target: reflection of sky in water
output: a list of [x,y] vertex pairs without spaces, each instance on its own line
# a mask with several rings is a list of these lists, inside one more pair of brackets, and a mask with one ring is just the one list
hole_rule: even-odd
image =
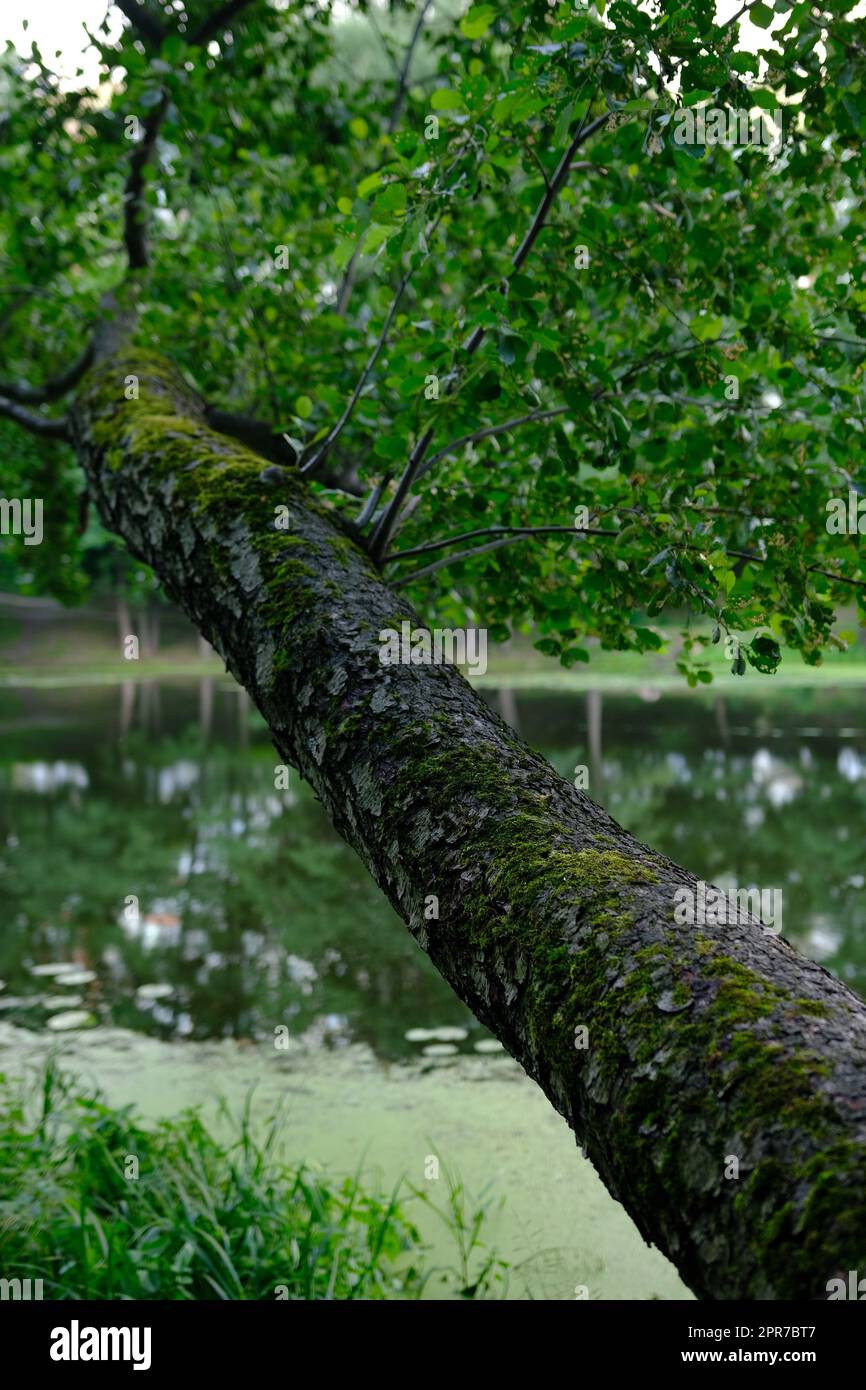
[[43,794],[68,786],[83,788],[88,787],[88,779],[86,771],[80,764],[68,763],[62,761],[51,764],[39,761],[28,763],[17,763],[12,768],[12,785],[14,789],[22,791],[28,790]]
[[[330,1048],[361,1039],[386,1056],[415,1055],[432,1068],[485,1045],[487,1036],[434,971],[294,771],[287,790],[275,790],[275,756],[264,729],[241,731],[231,719],[200,734],[196,686],[161,689],[163,729],[117,728],[116,710],[78,699],[76,722],[41,732],[38,741],[10,720],[0,781],[0,880],[11,925],[0,938],[0,1014],[36,1028],[74,1006],[89,1017],[170,1037],[290,1038]],[[854,696],[837,712],[838,696],[808,692],[769,704],[672,697],[596,696],[592,720],[584,697],[509,693],[509,712],[524,736],[570,778],[576,764],[591,767],[590,790],[631,832],[718,886],[785,888],[785,936],[857,987],[866,991],[864,879],[855,832],[866,808],[866,763]],[[71,991],[62,973],[44,981],[31,967],[54,962],[95,977]]]
[[842,776],[852,782],[860,780],[866,775],[866,759],[862,758],[851,746],[846,746],[839,750],[837,761],[837,767]]

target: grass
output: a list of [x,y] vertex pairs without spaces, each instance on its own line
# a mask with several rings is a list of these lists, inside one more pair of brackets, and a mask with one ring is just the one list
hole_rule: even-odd
[[[59,688],[69,685],[111,685],[124,681],[185,679],[211,677],[233,684],[216,656],[200,657],[192,643],[174,641],[154,656],[128,662],[120,660],[115,649],[100,631],[76,631],[74,642],[67,631],[59,629],[52,638],[32,637],[26,662],[18,659],[3,638],[3,624],[0,618],[0,652],[3,658],[0,688],[32,687]],[[603,651],[595,641],[585,643],[592,656],[588,664],[567,669],[536,651],[528,637],[519,635],[506,645],[489,647],[487,674],[472,679],[478,686],[561,692],[594,690],[628,693],[651,687],[660,691],[689,693],[685,679],[675,666],[682,640],[677,627],[655,624],[666,645],[659,653]],[[773,676],[760,675],[749,666],[744,677],[733,676],[722,645],[708,647],[702,655],[713,675],[713,684],[701,687],[701,693],[770,694],[784,688],[859,686],[866,683],[866,650],[862,635],[846,653],[830,648],[819,667],[807,666],[798,652],[784,647],[781,666]],[[842,626],[857,629],[856,617],[849,616]]]
[[0,1080],[0,1278],[42,1280],[44,1299],[294,1300],[417,1299],[433,1277],[443,1278],[460,1297],[491,1297],[505,1281],[505,1267],[480,1239],[486,1210],[469,1211],[462,1186],[447,1172],[449,1197],[442,1215],[456,1243],[456,1264],[424,1269],[427,1249],[403,1205],[427,1195],[401,1186],[386,1197],[364,1190],[357,1176],[333,1185],[303,1167],[288,1166],[278,1158],[279,1120],[268,1123],[263,1140],[253,1136],[249,1098],[241,1116],[231,1121],[231,1138],[223,1143],[210,1132],[196,1110],[146,1129],[130,1107],[111,1108],[101,1094],[66,1078],[50,1060],[35,1084]]

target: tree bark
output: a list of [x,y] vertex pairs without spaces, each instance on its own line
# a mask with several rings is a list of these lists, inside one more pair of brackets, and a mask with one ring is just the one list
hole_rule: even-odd
[[[569,1123],[609,1189],[700,1298],[825,1298],[828,1279],[866,1268],[866,1007],[848,988],[752,920],[721,927],[677,926],[673,894],[696,883],[690,873],[639,843],[521,741],[450,666],[381,666],[379,630],[421,621],[293,472],[276,488],[261,479],[263,460],[207,425],[204,405],[165,361],[127,355],[99,365],[85,381],[72,414],[78,455],[103,519],[148,564],[254,699],[284,760],[297,766],[444,978],[538,1083]],[[140,378],[139,400],[126,401],[122,383],[130,372]],[[275,529],[275,507],[290,507],[291,531]]]

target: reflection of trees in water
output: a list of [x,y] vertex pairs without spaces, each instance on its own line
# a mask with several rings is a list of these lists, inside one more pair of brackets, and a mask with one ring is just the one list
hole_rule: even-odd
[[[0,943],[0,970],[17,992],[34,985],[21,966],[22,960],[85,958],[100,971],[102,993],[114,1022],[170,1035],[190,1017],[194,1036],[272,1036],[275,1025],[365,1040],[393,1056],[406,1053],[403,1033],[420,1022],[466,1022],[465,1012],[382,900],[359,862],[335,836],[311,796],[274,791],[274,751],[262,745],[243,755],[221,746],[207,748],[199,731],[159,740],[133,729],[122,749],[87,747],[82,774],[88,784],[83,806],[76,809],[66,788],[48,798],[24,791],[4,800],[0,834],[16,833],[21,844],[7,872],[13,928]],[[176,997],[141,1010],[132,998],[135,988],[156,978],[176,985]],[[122,921],[123,900],[132,893],[139,899],[140,915],[134,928]]]
[[[699,877],[722,886],[781,888],[784,896],[783,935],[866,994],[866,876],[858,827],[866,811],[866,764],[845,741],[825,738],[816,724],[814,738],[766,720],[761,724],[770,746],[741,732],[722,747],[714,710],[704,728],[707,744],[689,747],[688,755],[672,747],[638,745],[608,728],[609,754],[605,761],[606,807],[630,832],[691,869]],[[584,754],[581,746],[551,757],[565,777]]]
[[587,733],[589,752],[589,762],[590,784],[593,796],[599,801],[604,802],[604,786],[602,728],[602,694],[598,691],[589,691],[586,698],[587,710]]
[[[377,892],[358,860],[332,833],[319,807],[293,777],[289,793],[274,790],[274,753],[231,688],[192,682],[182,691],[167,683],[160,694],[164,733],[156,737],[130,716],[128,691],[99,692],[83,711],[84,729],[52,728],[38,700],[19,702],[20,727],[8,719],[0,773],[0,839],[7,926],[0,939],[0,974],[14,995],[37,987],[21,962],[75,959],[99,973],[99,987],[87,987],[88,1004],[108,1003],[113,1022],[171,1035],[191,1024],[197,1036],[272,1037],[274,1027],[366,1040],[387,1056],[405,1055],[408,1028],[467,1022],[467,1015]],[[825,955],[825,963],[862,990],[866,985],[859,836],[866,789],[863,741],[804,735],[832,730],[838,702],[783,702],[763,712],[758,738],[755,712],[727,698],[727,745],[713,698],[705,702],[664,699],[654,704],[605,695],[605,803],[619,821],[711,882],[784,888],[784,936]],[[576,764],[602,760],[601,718],[583,698],[526,697],[519,702],[524,732],[570,780]],[[133,990],[156,980],[171,982],[175,995],[138,1007]],[[120,925],[124,899],[132,893],[140,899],[141,929],[135,934]],[[837,718],[856,726],[856,710],[843,707]],[[245,728],[252,746],[238,748]],[[595,777],[590,792],[602,800]]]

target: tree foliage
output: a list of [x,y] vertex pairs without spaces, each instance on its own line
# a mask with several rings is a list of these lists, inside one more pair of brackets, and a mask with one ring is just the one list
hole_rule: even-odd
[[[301,466],[410,598],[444,621],[478,620],[500,639],[521,628],[564,665],[588,659],[587,637],[617,649],[655,650],[662,614],[685,622],[682,668],[690,683],[711,679],[700,658],[705,643],[732,636],[734,666],[774,671],[784,643],[818,663],[842,605],[865,602],[859,536],[827,530],[827,501],[866,489],[863,431],[866,289],[861,183],[866,111],[862,32],[847,3],[748,4],[724,21],[710,0],[597,3],[424,4],[382,6],[260,0],[228,4],[126,0],[120,38],[108,21],[92,37],[102,65],[98,87],[63,86],[37,48],[24,60],[10,47],[2,61],[0,282],[4,343],[0,396],[50,380],[80,357],[118,284],[134,286],[140,342],[171,355],[217,411],[263,424],[278,458]],[[5,419],[2,442],[18,453],[5,488],[48,498],[48,544],[15,553],[19,581],[75,599],[84,589],[88,552],[106,539],[75,524],[80,475],[63,441],[26,439]],[[711,139],[712,111],[748,122],[748,139]],[[63,407],[49,401],[31,413],[54,420]]]

